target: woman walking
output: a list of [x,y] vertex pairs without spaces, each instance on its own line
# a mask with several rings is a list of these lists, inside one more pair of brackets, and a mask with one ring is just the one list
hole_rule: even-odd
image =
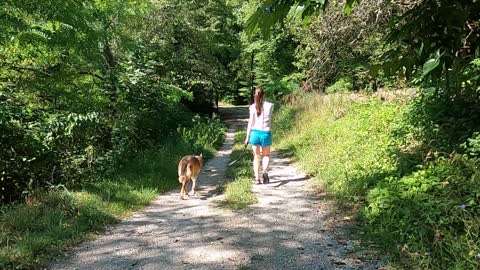
[[[272,142],[270,127],[271,129],[271,116],[273,109],[273,104],[264,100],[264,91],[261,87],[257,87],[255,91],[254,102],[249,108],[249,120],[247,130],[247,135],[245,140],[245,144],[250,143],[252,146],[254,158],[253,163],[256,184],[262,184],[261,177],[262,176],[264,184],[269,183],[268,171],[270,160],[270,149]],[[260,166],[262,167],[262,171],[260,170]]]

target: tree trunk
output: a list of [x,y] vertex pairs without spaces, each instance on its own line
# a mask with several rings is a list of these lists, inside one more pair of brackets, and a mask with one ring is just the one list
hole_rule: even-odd
[[108,75],[104,77],[108,78],[107,87],[109,94],[111,102],[109,106],[112,113],[112,117],[116,115],[116,108],[115,104],[117,99],[118,92],[117,94],[117,79],[115,71],[117,64],[117,63],[114,57],[110,46],[108,41],[107,39],[104,46],[103,53],[106,63],[106,75]]

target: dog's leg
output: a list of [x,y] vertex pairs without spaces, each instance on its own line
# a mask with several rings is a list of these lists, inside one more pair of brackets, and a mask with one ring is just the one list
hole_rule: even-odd
[[192,180],[191,178],[189,179],[187,179],[184,184],[182,188],[183,188],[183,198],[184,200],[187,195],[189,198],[190,194],[188,192],[188,188],[189,184]]
[[190,195],[195,195],[196,186],[197,178],[195,177],[196,178],[192,178],[192,185],[191,190],[189,194]]
[[186,187],[186,183],[184,182],[186,182],[185,180],[182,184],[180,196],[180,199],[185,200]]

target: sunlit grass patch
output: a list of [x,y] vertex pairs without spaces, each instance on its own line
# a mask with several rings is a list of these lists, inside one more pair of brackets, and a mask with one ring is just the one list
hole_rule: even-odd
[[252,191],[252,179],[247,177],[239,177],[233,182],[227,184],[225,191],[225,202],[228,207],[236,209],[241,209],[253,204],[257,202],[257,197]]
[[[222,203],[225,207],[236,209],[242,209],[257,202],[257,198],[252,189],[253,185],[253,178],[252,155],[251,150],[247,149],[242,158],[227,170],[227,178],[231,180],[227,183],[226,183],[224,188],[225,192],[225,197]],[[231,160],[236,159],[242,152],[244,148],[245,131],[240,131],[235,133],[235,142],[232,154],[231,155]]]
[[0,228],[0,269],[21,269],[38,268],[50,258],[61,253],[68,247],[88,237],[93,232],[100,232],[106,225],[117,221],[132,211],[140,209],[146,205],[157,196],[160,190],[150,189],[137,189],[125,182],[112,183],[111,181],[100,181],[97,185],[104,188],[102,193],[96,193],[99,189],[94,188],[76,192],[71,192],[64,190],[51,191],[36,195],[38,199],[34,199],[31,204],[20,204],[2,208]]

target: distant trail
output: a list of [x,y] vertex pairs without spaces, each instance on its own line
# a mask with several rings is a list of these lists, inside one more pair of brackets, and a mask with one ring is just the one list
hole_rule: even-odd
[[114,226],[104,235],[93,241],[84,243],[73,251],[72,255],[50,265],[50,269],[258,269],[377,269],[377,262],[363,262],[354,255],[350,241],[336,240],[331,227],[326,225],[333,218],[330,209],[318,196],[306,191],[307,177],[289,165],[289,160],[280,156],[277,152],[273,152],[270,177],[272,182],[267,185],[255,185],[254,189],[260,202],[245,211],[233,211],[219,208],[215,202],[219,197],[215,189],[224,181],[226,168],[232,148],[235,128],[245,128],[246,108],[228,107],[221,110],[230,126],[224,145],[212,160],[206,164],[199,180],[200,189],[197,196],[184,201],[179,200],[179,190],[166,193],[158,197],[149,207]]

